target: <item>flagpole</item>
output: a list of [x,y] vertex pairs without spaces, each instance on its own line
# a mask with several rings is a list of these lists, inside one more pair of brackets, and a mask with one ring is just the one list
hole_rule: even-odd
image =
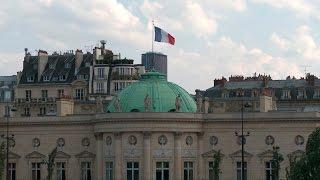
[[153,56],[152,65],[152,70],[154,70],[155,63],[155,59],[154,46],[154,42],[155,36],[154,38],[155,34],[155,29],[154,20],[152,20],[152,52]]
[[152,20],[152,52],[153,54],[154,46],[154,20]]

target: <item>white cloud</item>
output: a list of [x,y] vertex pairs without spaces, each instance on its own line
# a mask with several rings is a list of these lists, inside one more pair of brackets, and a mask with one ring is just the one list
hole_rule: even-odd
[[0,52],[0,65],[1,75],[15,75],[16,73],[17,72],[22,70],[22,64],[23,66],[22,60],[24,56],[24,54],[22,53],[10,53]]
[[205,0],[205,5],[208,7],[218,7],[222,9],[230,9],[239,12],[245,11],[247,9],[247,5],[246,0],[214,0]]
[[276,46],[282,50],[287,51],[289,49],[290,43],[287,39],[280,37],[277,33],[273,33],[270,38],[270,39]]
[[312,16],[316,16],[319,17],[319,14],[317,8],[316,10],[314,4],[310,3],[310,1],[302,0],[250,0],[255,3],[266,4],[276,8],[287,9],[294,12],[299,16],[306,17]]

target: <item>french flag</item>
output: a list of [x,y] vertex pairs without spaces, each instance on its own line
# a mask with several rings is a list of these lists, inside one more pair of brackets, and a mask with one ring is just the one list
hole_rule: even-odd
[[163,42],[168,43],[172,45],[176,44],[175,43],[175,38],[171,35],[165,31],[158,27],[154,26],[155,30],[155,41],[159,42]]

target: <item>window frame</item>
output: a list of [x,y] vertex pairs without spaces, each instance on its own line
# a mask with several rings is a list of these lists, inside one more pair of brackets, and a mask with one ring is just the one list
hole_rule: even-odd
[[114,175],[114,168],[113,161],[106,161],[105,164],[105,171],[106,175],[105,179],[108,180],[113,180],[114,178],[113,179]]
[[[90,180],[94,179],[92,177],[93,174],[92,173],[92,162],[90,161],[82,161],[81,164],[81,179],[84,180]],[[88,176],[88,171],[90,175],[90,177],[88,177]],[[83,167],[83,165],[84,164],[87,166]],[[89,168],[88,166],[89,164]]]
[[[165,171],[168,171],[168,178],[170,178],[170,162],[168,161],[156,161],[155,173],[156,173],[155,179],[158,180],[157,177],[157,172],[160,171],[161,173],[161,179],[159,180],[163,180],[165,179],[164,177]],[[157,165],[157,163],[161,163],[161,167],[158,168]],[[168,167],[164,167],[164,163],[168,163]]]
[[[235,179],[239,180],[242,180],[242,163],[241,161],[237,161],[236,164],[236,174],[237,178]],[[243,180],[247,180],[248,178],[248,164],[245,160],[243,163],[244,163],[244,167],[245,179]],[[240,179],[238,179],[238,173],[240,173]],[[240,165],[240,166],[237,165],[241,164]]]
[[[39,162],[32,162],[31,165],[31,179],[33,180],[37,180],[41,180],[41,163]],[[36,175],[35,179],[34,178],[33,174],[35,170],[36,174]],[[35,166],[35,167],[33,166],[34,164]],[[39,164],[39,168],[38,166]],[[39,174],[39,178],[38,176]]]
[[[182,179],[187,180],[194,180],[195,170],[194,166],[194,162],[192,161],[184,161],[183,166],[183,174],[184,178]],[[186,174],[187,176],[187,177],[185,176]],[[189,176],[191,175],[192,177]],[[190,166],[191,164],[191,168]]]
[[[67,164],[66,162],[58,161],[57,163],[56,161],[56,166],[57,180],[66,180],[66,175],[67,177],[66,171],[67,173],[66,168],[67,170],[66,166]],[[62,175],[64,171],[64,177],[63,179]],[[64,167],[58,166],[60,165],[64,165]]]
[[[128,166],[126,166],[127,180],[129,180],[139,180],[140,174],[139,166],[140,166],[138,161],[128,161],[126,165]],[[131,178],[129,179],[128,178],[128,171],[131,172]],[[135,175],[136,171],[138,174],[138,179],[135,179]],[[129,169],[128,165],[131,164],[131,166]],[[134,166],[137,164],[137,167]]]
[[[11,180],[16,180],[17,175],[16,170],[16,163],[14,162],[9,162],[8,167],[9,175],[8,179]],[[13,177],[14,174],[14,179]]]

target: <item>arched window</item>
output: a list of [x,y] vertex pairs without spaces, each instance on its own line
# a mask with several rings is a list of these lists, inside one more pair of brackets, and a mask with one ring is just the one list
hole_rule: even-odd
[[171,109],[167,112],[176,112],[176,110],[175,109]]
[[137,109],[132,109],[131,112],[141,112]]

